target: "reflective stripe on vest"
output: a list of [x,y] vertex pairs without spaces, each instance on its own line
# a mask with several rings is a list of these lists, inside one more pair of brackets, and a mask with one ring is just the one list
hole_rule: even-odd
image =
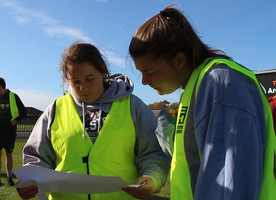
[[[51,141],[56,154],[56,169],[54,170],[74,173],[109,176],[120,176],[126,183],[131,184],[138,178],[139,174],[135,162],[135,154],[134,149],[136,137],[135,130],[131,115],[130,106],[130,96],[119,101],[114,101],[94,145],[85,130],[86,138],[82,138],[82,122],[77,112],[72,98],[70,94],[67,94],[56,101],[55,118],[51,127]],[[136,199],[122,191],[105,194],[95,194],[91,195],[91,199],[95,200],[104,199]],[[51,193],[51,199],[82,200],[88,200],[88,195],[77,194]]]
[[10,110],[12,117],[11,121],[15,119],[15,118],[19,116],[19,113],[18,108],[16,102],[15,96],[13,92],[9,92],[9,98],[10,106]]
[[178,113],[177,120],[175,136],[174,149],[171,165],[171,176],[170,174],[171,182],[171,195],[170,200],[193,200],[193,194],[191,182],[191,176],[190,172],[189,167],[184,149],[185,149],[184,140],[184,133],[187,122],[188,114],[190,110],[190,104],[194,88],[195,85],[200,72],[205,65],[205,63],[193,71],[193,72],[182,94],[181,100]]
[[[264,160],[263,179],[259,200],[270,200],[275,199],[276,193],[275,166],[276,144],[276,139],[273,128],[273,120],[270,107],[266,98],[253,72],[242,67],[234,62],[224,59],[214,59],[205,66],[207,60],[196,70],[193,73],[182,95],[180,106],[180,110],[178,116],[175,140],[175,151],[173,155],[172,164],[173,168],[171,174],[172,185],[171,198],[173,200],[178,199],[182,199],[193,200],[193,193],[192,191],[193,183],[191,183],[190,174],[189,164],[186,159],[184,149],[186,149],[184,144],[186,136],[185,135],[189,132],[185,130],[187,128],[186,125],[187,118],[193,118],[193,115],[189,117],[183,113],[188,113],[193,91],[195,85],[196,83],[195,95],[195,99],[201,81],[207,71],[215,64],[225,64],[231,68],[245,75],[255,83],[259,90],[262,97],[265,114],[266,124],[266,140]],[[183,180],[185,176],[189,180]]]

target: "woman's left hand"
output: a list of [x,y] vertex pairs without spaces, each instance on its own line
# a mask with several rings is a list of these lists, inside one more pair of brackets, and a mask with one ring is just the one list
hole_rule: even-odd
[[151,195],[153,192],[154,188],[154,184],[152,180],[149,176],[142,176],[138,178],[133,184],[138,184],[141,186],[137,187],[126,187],[121,189],[126,192],[132,196],[139,199],[148,199]]

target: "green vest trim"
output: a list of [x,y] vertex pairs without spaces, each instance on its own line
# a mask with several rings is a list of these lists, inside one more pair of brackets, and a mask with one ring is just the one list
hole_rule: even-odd
[[193,195],[191,183],[191,178],[189,167],[184,149],[185,149],[184,144],[184,133],[188,116],[191,99],[196,82],[199,75],[202,69],[205,65],[205,62],[200,66],[194,70],[187,84],[183,93],[182,93],[177,120],[174,144],[174,148],[171,165],[171,173],[170,177],[171,181],[171,200],[193,200]]
[[[215,64],[219,64],[221,63],[225,64],[231,68],[245,75],[255,83],[259,90],[262,97],[265,112],[266,126],[267,130],[266,133],[266,143],[264,159],[263,180],[259,200],[270,200],[275,199],[276,193],[275,167],[276,141],[273,126],[273,120],[271,110],[269,106],[268,102],[253,72],[247,69],[242,67],[234,62],[224,59],[215,59],[211,61],[206,65],[207,59],[204,63],[199,66],[192,74],[182,95],[180,105],[180,110],[178,114],[177,124],[176,128],[175,141],[173,157],[172,161],[171,178],[171,200],[181,199],[193,200],[193,195],[190,177],[189,165],[188,165],[183,146],[184,146],[184,134],[186,134],[185,127],[186,129],[187,113],[188,113],[194,88],[195,86],[195,98],[196,98],[198,89],[202,79],[207,71]],[[183,177],[187,177],[184,181]]]
[[[126,183],[131,184],[139,177],[139,173],[135,163],[135,155],[134,148],[136,139],[135,128],[132,119],[130,109],[130,96],[121,100],[113,102],[110,111],[98,136],[94,145],[85,130],[86,138],[82,138],[83,125],[76,109],[71,95],[67,94],[56,101],[55,118],[51,127],[51,141],[56,154],[56,169],[54,170],[75,173],[108,176],[120,176]],[[90,195],[92,200],[109,199],[136,199],[122,191],[105,194],[94,194]],[[51,193],[51,199],[82,200],[87,199],[89,195],[77,194]],[[85,164],[84,160],[88,161]]]
[[10,109],[10,110],[12,117],[11,121],[18,117],[19,115],[19,113],[18,108],[16,103],[15,94],[13,92],[9,92]]

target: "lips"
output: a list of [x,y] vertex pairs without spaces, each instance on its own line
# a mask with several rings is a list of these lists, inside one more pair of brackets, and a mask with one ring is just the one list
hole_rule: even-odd
[[88,94],[83,94],[82,93],[81,98],[86,99],[87,99],[91,96]]
[[160,90],[160,88],[156,87],[151,87],[155,90]]
[[156,86],[155,88],[152,84],[149,84],[150,87],[156,90]]
[[89,94],[81,94],[81,96],[85,97],[89,96]]

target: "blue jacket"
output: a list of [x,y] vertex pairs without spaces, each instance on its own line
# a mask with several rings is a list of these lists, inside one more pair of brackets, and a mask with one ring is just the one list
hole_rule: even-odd
[[[202,199],[203,196],[205,200],[212,199],[233,199],[238,200],[238,197],[244,197],[241,199],[258,199],[262,180],[262,164],[265,145],[265,122],[264,113],[261,96],[257,88],[254,84],[234,70],[224,65],[217,65],[212,68],[204,77],[199,88],[195,106],[195,114],[194,123],[196,140],[202,157],[202,161],[198,176],[195,194],[195,199]],[[217,180],[215,182],[208,182],[209,178]],[[225,123],[216,123],[221,121]]]
[[[244,78],[240,73],[223,64],[219,64],[212,67],[204,76],[199,87],[195,104],[194,119],[194,127],[195,137],[201,157],[201,161],[195,187],[194,196],[194,200],[219,200],[223,199],[232,200],[255,200],[259,199],[259,194],[262,182],[263,162],[263,158],[265,147],[265,133],[266,128],[264,112],[262,99],[259,91],[255,84],[248,79]],[[163,150],[166,154],[171,156],[172,148],[171,141],[173,138],[169,133],[173,126],[174,120],[168,118],[167,114],[163,109],[158,117],[158,127],[156,133]]]

